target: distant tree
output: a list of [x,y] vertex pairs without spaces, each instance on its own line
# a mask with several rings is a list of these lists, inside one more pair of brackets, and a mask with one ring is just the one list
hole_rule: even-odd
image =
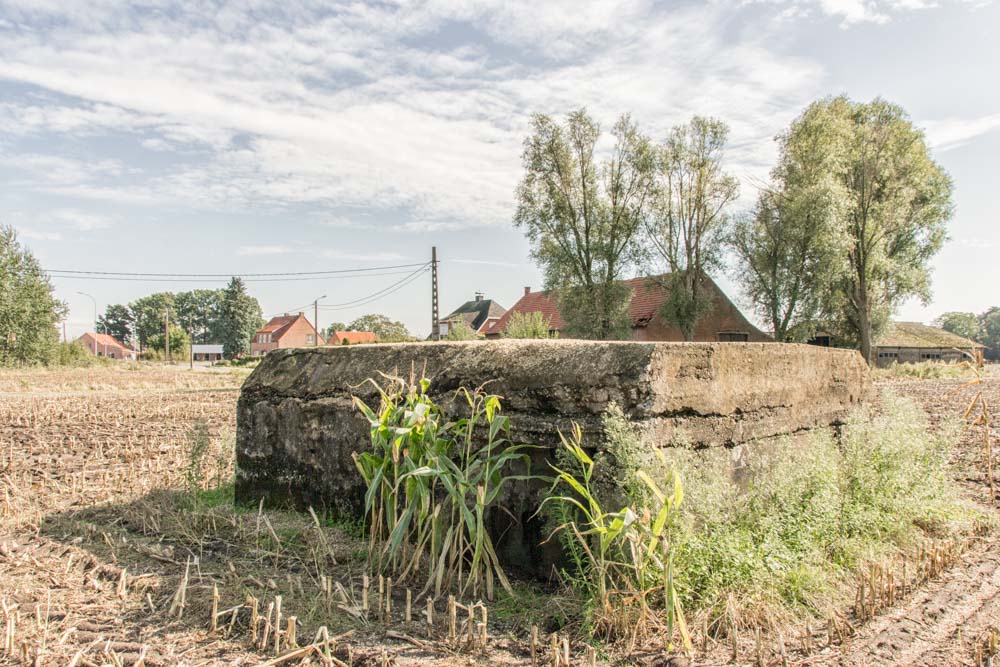
[[262,310],[257,300],[248,294],[244,282],[239,277],[233,277],[224,291],[221,306],[220,330],[219,334],[223,348],[223,354],[228,360],[249,354],[251,340],[255,331],[263,325]]
[[347,323],[339,322],[332,323],[322,331],[322,335],[326,340],[330,340],[334,335],[335,332],[340,331],[347,331]]
[[540,312],[531,312],[525,313],[517,311],[513,313],[508,320],[504,337],[519,339],[539,339],[550,338],[551,321]]
[[121,304],[112,304],[107,307],[104,313],[98,317],[98,330],[107,333],[121,343],[130,344],[134,335],[134,318],[129,307]]
[[442,339],[452,341],[462,341],[475,340],[481,337],[462,319],[456,319],[449,322],[448,332]]
[[839,323],[844,339],[855,341],[865,359],[872,362],[873,341],[887,325],[893,312],[904,300],[916,296],[926,303],[930,296],[930,261],[946,240],[946,224],[952,213],[952,181],[945,171],[932,160],[923,135],[899,106],[877,99],[869,103],[856,103],[843,96],[816,101],[793,123],[789,133],[793,136],[814,126],[826,153],[825,168],[817,172],[816,179],[833,179],[838,193],[838,223],[846,241],[838,270],[832,274],[830,296],[826,308],[831,320]]
[[190,291],[177,293],[174,299],[176,314],[175,318],[179,325],[185,330],[193,333],[195,342],[200,343],[209,343],[216,342],[223,333],[222,318],[222,304],[225,292],[223,289],[198,289]]
[[413,336],[408,331],[403,323],[398,321],[393,321],[381,314],[369,314],[360,317],[351,322],[345,330],[352,331],[368,331],[374,333],[380,342],[401,342],[413,340]]
[[624,338],[629,334],[628,306],[631,290],[620,282],[626,270],[637,263],[642,249],[637,236],[654,200],[656,151],[626,114],[613,126],[611,156],[599,163],[594,153],[601,134],[598,124],[582,109],[570,114],[563,125],[544,115],[533,116],[532,133],[525,141],[522,159],[524,174],[517,190],[518,205],[514,223],[523,230],[530,243],[532,256],[543,268],[546,287],[554,291],[569,336],[598,339]]
[[669,296],[664,305],[662,314],[667,321],[678,325],[686,341],[692,341],[696,324],[712,306],[712,295],[703,290],[702,276],[719,265],[728,221],[727,208],[737,197],[739,190],[738,180],[722,171],[722,158],[729,128],[720,120],[695,116],[689,123],[672,129],[662,149],[659,171],[662,198],[656,214],[648,219],[647,231],[659,263],[668,272],[661,281]]
[[980,320],[974,313],[962,312],[948,312],[941,315],[935,322],[940,327],[945,330],[955,334],[981,343],[982,331]]
[[[175,361],[188,358],[190,350],[191,339],[187,331],[177,325],[171,324],[170,329],[170,348],[171,358]],[[165,356],[165,337],[163,332],[159,332],[149,337],[147,345],[144,349],[144,353],[153,352]]]
[[165,315],[169,308],[172,322],[175,316],[174,297],[173,293],[167,292],[158,292],[140,298],[129,304],[129,309],[133,318],[133,330],[134,336],[138,341],[141,348],[148,346],[149,337],[157,333],[162,333],[164,329]]
[[824,123],[818,117],[815,122],[803,123],[779,137],[780,153],[778,165],[771,171],[773,185],[760,193],[754,212],[735,221],[728,240],[736,258],[735,276],[759,317],[770,324],[776,341],[806,340],[813,334],[839,260],[845,253],[843,232],[840,226],[842,187],[829,173],[837,166],[831,163],[838,153],[828,145],[831,138]]
[[1000,359],[1000,307],[993,307],[979,316],[982,340],[978,341],[986,346],[989,357],[995,360]]
[[47,363],[53,361],[58,351],[59,338],[56,325],[65,317],[67,309],[64,303],[55,298],[51,283],[32,253],[18,242],[16,232],[13,227],[0,225],[0,365]]

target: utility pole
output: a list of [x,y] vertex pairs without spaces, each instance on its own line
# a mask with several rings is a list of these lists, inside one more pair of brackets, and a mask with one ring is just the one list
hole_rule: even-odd
[[165,309],[164,327],[165,329],[165,359],[168,364],[171,360],[170,348],[169,327],[169,307]]
[[432,324],[431,339],[435,341],[440,341],[439,308],[438,275],[437,269],[438,261],[437,257],[436,246],[432,246],[432,258],[431,262],[432,274]]
[[193,328],[189,334],[189,359],[190,369],[193,370],[193,346],[194,334]]

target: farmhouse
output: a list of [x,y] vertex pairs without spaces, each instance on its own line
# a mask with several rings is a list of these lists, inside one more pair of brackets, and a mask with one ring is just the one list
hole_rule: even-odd
[[296,315],[285,315],[274,317],[255,333],[251,341],[251,356],[262,356],[274,349],[312,346],[325,344],[323,337],[318,335],[312,323],[301,312]]
[[86,332],[77,340],[89,351],[93,354],[119,360],[135,360],[136,354],[134,350],[118,341],[118,340],[107,334]]
[[497,323],[507,310],[493,299],[485,299],[483,293],[476,292],[473,300],[468,301],[452,312],[439,320],[440,332],[442,336],[447,335],[451,326],[456,322],[463,322],[474,332],[478,334],[486,333],[489,327]]
[[[624,281],[632,290],[629,312],[631,323],[631,339],[639,341],[653,341],[682,342],[684,338],[680,328],[665,321],[660,312],[668,296],[668,290],[663,287],[661,277],[644,277]],[[713,307],[697,324],[694,334],[694,342],[770,342],[772,338],[748,321],[708,275],[702,277],[702,287],[712,296]],[[502,336],[513,313],[517,312],[526,313],[539,312],[550,321],[550,334],[557,335],[565,326],[555,301],[548,292],[532,292],[530,287],[526,287],[520,300],[486,331],[486,338],[498,338]]]
[[223,345],[219,344],[193,344],[192,349],[193,361],[206,361],[213,362],[223,360]]
[[896,363],[914,363],[925,361],[958,362],[969,356],[974,356],[983,350],[984,346],[974,341],[938,328],[915,322],[893,322],[886,333],[877,341],[875,348],[876,366],[886,367]]
[[352,345],[378,342],[376,335],[372,332],[366,331],[333,331],[328,341],[327,345]]

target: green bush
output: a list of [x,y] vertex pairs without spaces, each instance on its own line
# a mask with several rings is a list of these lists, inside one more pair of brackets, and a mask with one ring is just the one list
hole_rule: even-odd
[[[930,429],[925,413],[912,402],[885,393],[879,411],[860,410],[844,425],[839,439],[827,431],[748,446],[734,467],[734,451],[721,448],[697,451],[675,442],[658,464],[640,463],[658,480],[676,470],[683,482],[685,499],[671,532],[678,590],[685,609],[706,613],[723,627],[772,623],[776,617],[819,613],[846,593],[856,568],[867,559],[914,549],[922,538],[970,530],[976,516],[948,474],[947,457],[957,432],[948,424],[935,433]],[[625,452],[624,466],[609,460],[609,475],[617,475],[608,489],[627,488],[629,471],[637,466],[627,458],[641,452],[634,428],[619,411],[608,412],[606,451]]]
[[104,366],[115,363],[110,359],[92,354],[81,341],[71,341],[69,342],[62,342],[58,344],[55,356],[53,360],[53,365],[68,367],[81,367]]
[[503,337],[519,339],[543,339],[550,338],[551,324],[550,319],[545,317],[542,313],[537,311],[528,313],[514,312],[509,319]]

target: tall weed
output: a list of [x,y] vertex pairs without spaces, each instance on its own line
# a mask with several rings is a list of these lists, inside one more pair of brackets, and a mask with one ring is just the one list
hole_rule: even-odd
[[591,600],[590,621],[594,632],[609,638],[631,635],[634,640],[652,630],[665,630],[669,641],[673,640],[675,628],[679,630],[685,649],[690,649],[691,645],[674,579],[673,553],[670,532],[677,511],[683,499],[683,488],[676,474],[670,475],[671,493],[667,496],[644,470],[637,471],[636,477],[644,486],[651,500],[649,505],[626,505],[615,511],[609,511],[597,493],[594,476],[595,462],[582,447],[582,430],[575,423],[571,435],[560,434],[563,450],[569,455],[562,458],[570,465],[552,467],[556,477],[539,511],[551,506],[550,515],[562,521],[552,532],[561,534],[574,568],[567,578]]
[[428,573],[423,593],[433,589],[435,596],[455,584],[463,591],[493,599],[495,581],[510,593],[512,589],[498,561],[486,524],[488,511],[503,511],[496,502],[507,483],[530,478],[530,474],[512,474],[512,465],[520,461],[526,471],[530,461],[523,446],[509,443],[509,419],[501,413],[500,398],[480,390],[460,389],[457,397],[467,404],[468,416],[450,422],[428,394],[430,383],[426,378],[414,383],[387,375],[385,388],[373,380],[381,402],[375,410],[356,397],[354,402],[370,423],[371,450],[355,455],[356,465],[367,486],[365,508],[370,530],[370,565],[381,572],[391,573],[398,580],[412,579]]

